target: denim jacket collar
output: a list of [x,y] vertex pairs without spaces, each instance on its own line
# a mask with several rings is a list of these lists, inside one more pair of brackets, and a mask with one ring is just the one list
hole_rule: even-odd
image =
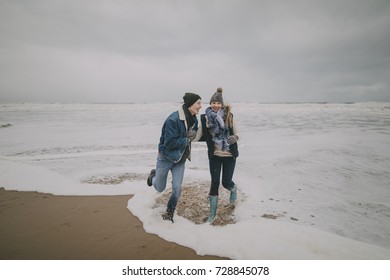
[[187,132],[188,128],[188,127],[184,111],[182,107],[180,107],[178,111],[179,115],[179,119],[183,121],[184,121],[185,127]]

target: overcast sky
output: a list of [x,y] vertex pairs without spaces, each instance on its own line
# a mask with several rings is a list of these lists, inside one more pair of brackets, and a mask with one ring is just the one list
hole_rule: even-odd
[[141,0],[33,0],[0,0],[0,102],[142,102],[181,101],[184,93],[188,91],[198,93],[206,103],[219,85],[223,87],[226,100],[233,102],[246,101],[267,102],[333,102],[390,101],[390,0],[315,0],[299,1],[253,0],[221,1],[204,0],[153,1]]

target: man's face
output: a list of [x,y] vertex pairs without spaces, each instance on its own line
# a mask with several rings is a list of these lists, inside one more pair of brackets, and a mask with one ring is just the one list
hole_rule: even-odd
[[191,115],[197,115],[202,107],[201,103],[201,99],[200,99],[198,100],[194,103],[194,104],[189,107],[189,111],[193,114]]

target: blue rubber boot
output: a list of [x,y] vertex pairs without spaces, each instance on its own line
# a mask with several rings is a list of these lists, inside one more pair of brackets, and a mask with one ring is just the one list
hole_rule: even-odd
[[218,196],[209,196],[208,198],[210,202],[210,214],[207,220],[208,223],[212,223],[215,219],[216,218],[216,214],[218,202]]
[[230,191],[230,199],[229,197],[230,204],[234,204],[237,198],[237,188],[235,184],[234,186]]

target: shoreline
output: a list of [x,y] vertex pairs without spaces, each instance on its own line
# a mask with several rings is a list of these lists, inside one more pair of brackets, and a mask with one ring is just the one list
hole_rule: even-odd
[[35,192],[28,192],[10,191],[0,188],[0,259],[5,260],[216,260],[227,259],[216,256],[198,256],[194,250],[163,239],[154,234],[145,233],[141,221],[127,209],[127,203],[132,195],[110,196],[57,196]]

